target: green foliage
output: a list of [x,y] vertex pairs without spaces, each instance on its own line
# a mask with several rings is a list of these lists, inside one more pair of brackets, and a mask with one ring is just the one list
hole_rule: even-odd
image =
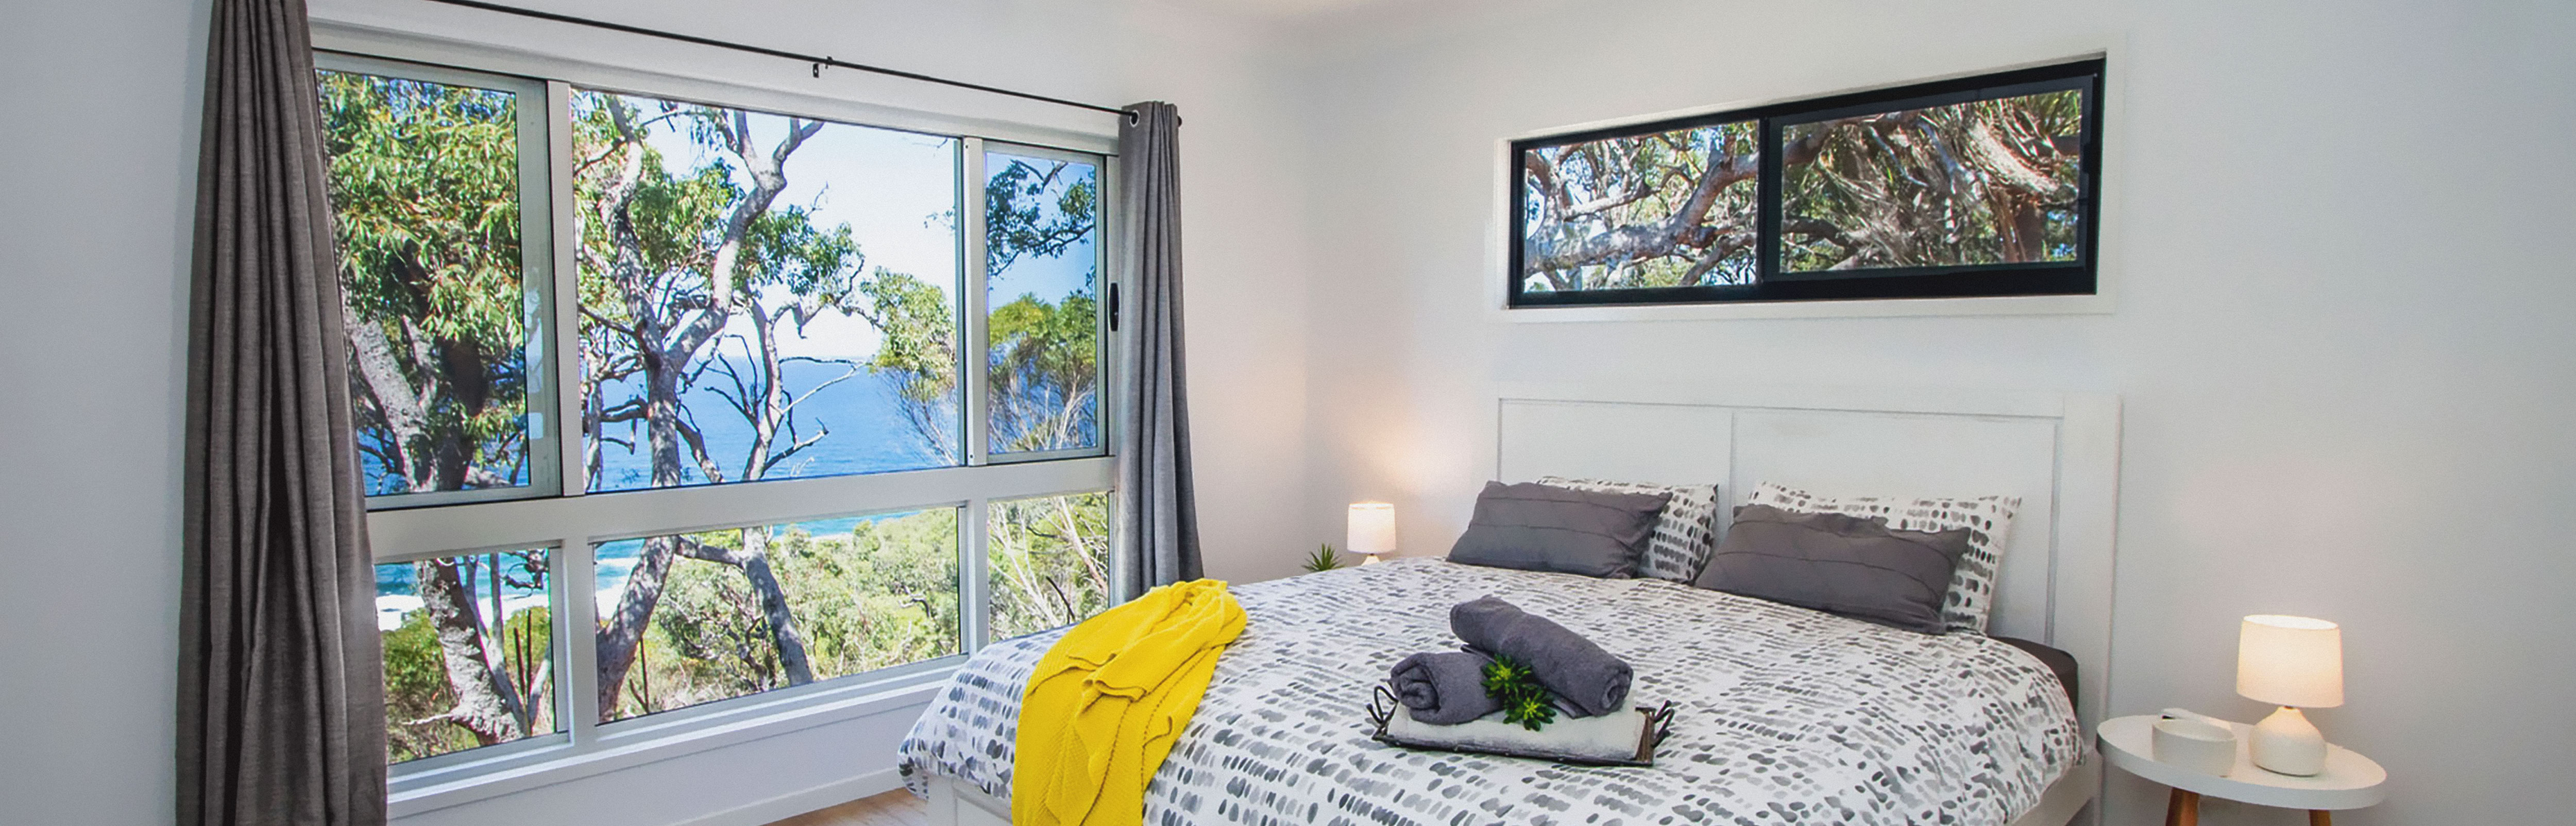
[[330,194],[345,302],[358,325],[354,338],[380,337],[382,346],[359,351],[382,353],[384,372],[370,375],[353,364],[360,447],[370,459],[369,491],[375,493],[456,489],[515,483],[526,473],[524,340],[527,304],[521,284],[519,173],[514,97],[511,93],[340,72],[322,72],[319,77]]
[[913,276],[881,269],[861,289],[871,306],[870,319],[882,334],[878,350],[868,366],[873,370],[896,378],[903,411],[921,442],[946,463],[958,462],[953,427],[958,418],[957,339],[954,313],[945,293],[938,287]]
[[[860,523],[846,534],[814,535],[791,525],[692,534],[691,539],[726,550],[741,550],[747,531],[765,531],[768,555],[818,681],[960,652],[956,509],[939,509]],[[675,560],[644,639],[644,652],[611,719],[625,718],[785,687],[787,682],[757,597],[738,568],[719,563],[684,558]]]
[[862,522],[845,536],[810,537],[795,531],[771,551],[819,680],[960,653],[957,510],[942,508],[875,522]]
[[1339,557],[1332,546],[1328,543],[1320,545],[1319,549],[1306,557],[1302,567],[1309,572],[1323,572],[1343,567]]
[[2073,260],[2077,244],[2082,92],[2070,90],[1898,112],[1790,127],[1783,141],[1816,140],[1820,146],[1814,162],[1793,167],[1784,176],[1784,268],[1789,271]]
[[[1085,237],[1096,225],[1097,191],[1092,177],[1067,182],[1064,177],[1073,171],[1071,163],[1014,158],[1000,170],[990,173],[986,184],[987,272],[1000,273],[1021,256],[1055,257]],[[1043,196],[1063,185],[1050,205]]]
[[1095,615],[1109,605],[1109,495],[1096,493],[991,502],[988,532],[992,637],[1002,639],[1069,625]]
[[990,428],[995,450],[1026,451],[1071,448],[1096,443],[1096,390],[1098,378],[1098,306],[1092,295],[1085,292],[1068,295],[1061,304],[1051,304],[1028,294],[992,310],[988,322],[988,391],[991,397]]
[[[666,578],[664,592],[647,631],[669,655],[659,663],[673,670],[672,679],[656,680],[660,695],[654,705],[667,709],[782,687],[786,683],[756,599],[742,576],[729,566],[693,560],[678,560]],[[740,545],[737,532],[697,536],[710,544]]]
[[425,611],[413,611],[405,616],[401,626],[382,635],[389,760],[395,763],[475,747],[477,743],[471,732],[441,722],[423,725],[410,723],[446,712],[455,700],[448,684],[438,641]]
[[[399,628],[381,634],[389,762],[400,762],[464,750],[481,745],[471,731],[440,718],[456,703],[435,629],[427,611],[417,610],[406,613]],[[552,693],[544,681],[552,654],[551,617],[547,607],[533,606],[512,612],[504,621],[500,650],[504,671],[529,701],[534,719],[528,731],[532,734],[554,731]]]
[[[1693,202],[1704,176],[1751,170],[1758,152],[1756,130],[1750,121],[1534,149],[1528,161],[1532,190],[1527,226],[1531,290],[1618,289],[1749,283],[1755,275],[1756,180],[1748,175],[1723,186],[1708,203]],[[1609,239],[1638,234],[1657,236],[1650,242],[1611,243]]]
[[1519,724],[1530,730],[1539,730],[1546,724],[1554,721],[1557,711],[1548,690],[1536,679],[1534,670],[1527,664],[1509,656],[1497,655],[1483,668],[1483,686],[1489,697],[1503,703],[1506,722]]

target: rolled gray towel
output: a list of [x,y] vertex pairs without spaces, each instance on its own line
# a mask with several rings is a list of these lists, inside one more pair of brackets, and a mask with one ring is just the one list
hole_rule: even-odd
[[1630,665],[1590,641],[1552,621],[1525,612],[1507,602],[1490,595],[1454,606],[1451,613],[1452,631],[1471,647],[1526,663],[1538,681],[1559,696],[1567,710],[1578,716],[1595,716],[1623,709],[1633,676]]
[[1491,698],[1483,688],[1482,669],[1489,659],[1481,654],[1465,651],[1415,653],[1399,661],[1391,670],[1390,683],[1399,701],[1409,709],[1413,720],[1432,725],[1453,725],[1467,722],[1502,709],[1501,703]]

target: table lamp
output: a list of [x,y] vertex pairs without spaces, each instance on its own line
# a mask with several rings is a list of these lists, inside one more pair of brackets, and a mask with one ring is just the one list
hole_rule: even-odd
[[2312,776],[2323,772],[2328,747],[2320,731],[2304,717],[2300,708],[2336,707],[2343,703],[2342,657],[2339,625],[2324,620],[2282,615],[2245,616],[2241,628],[2236,692],[2242,696],[2281,707],[2254,727],[2249,744],[2252,761],[2261,768],[2284,775]]
[[1393,553],[1396,549],[1396,532],[1393,504],[1382,502],[1359,502],[1349,504],[1345,551],[1366,555],[1363,565],[1380,562],[1379,554]]

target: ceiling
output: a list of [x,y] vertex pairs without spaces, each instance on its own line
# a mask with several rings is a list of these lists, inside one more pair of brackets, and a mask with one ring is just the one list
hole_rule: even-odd
[[1168,0],[1177,4],[1198,6],[1240,14],[1276,18],[1311,18],[1370,8],[1417,4],[1423,0]]

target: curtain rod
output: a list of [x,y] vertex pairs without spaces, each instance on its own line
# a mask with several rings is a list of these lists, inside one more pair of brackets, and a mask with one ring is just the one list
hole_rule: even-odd
[[474,0],[426,0],[431,2],[666,39],[811,63],[816,78],[824,67],[844,68],[1003,95],[1124,116],[1133,121],[1138,115],[1127,110],[900,70],[838,60],[832,57],[811,55],[599,20]]

